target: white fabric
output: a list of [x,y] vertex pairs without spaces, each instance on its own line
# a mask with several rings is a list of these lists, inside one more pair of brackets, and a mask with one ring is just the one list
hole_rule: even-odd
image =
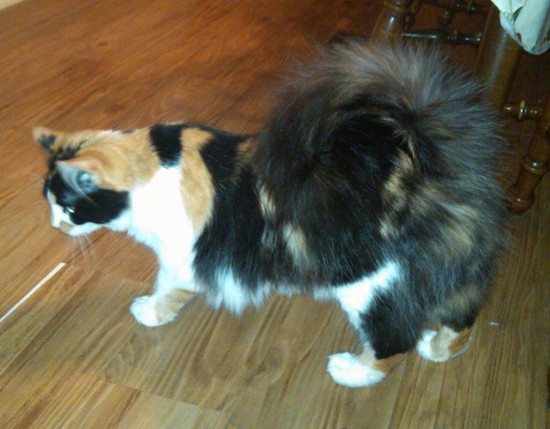
[[527,51],[534,54],[541,54],[550,48],[550,0],[491,0],[500,11],[501,26]]

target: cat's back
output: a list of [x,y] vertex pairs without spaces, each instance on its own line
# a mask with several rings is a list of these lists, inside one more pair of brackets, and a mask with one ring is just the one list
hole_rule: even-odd
[[454,248],[463,246],[467,255],[481,236],[486,252],[498,247],[498,239],[487,239],[489,234],[499,236],[505,223],[504,200],[497,178],[497,163],[502,147],[495,115],[483,101],[478,85],[463,74],[436,49],[413,45],[355,42],[322,48],[315,58],[297,67],[295,73],[283,84],[272,114],[259,135],[254,160],[262,188],[274,208],[271,213],[274,223],[299,231],[320,271],[325,260],[342,261],[328,277],[338,271],[337,281],[354,278],[372,269],[389,252],[399,251],[400,242],[411,243],[407,254],[413,254],[422,242],[427,252],[455,254]]

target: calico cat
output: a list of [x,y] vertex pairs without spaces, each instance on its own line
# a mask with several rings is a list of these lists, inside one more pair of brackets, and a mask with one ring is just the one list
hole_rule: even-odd
[[479,88],[433,49],[411,46],[355,42],[322,48],[316,57],[303,63],[283,85],[271,115],[256,135],[233,134],[198,123],[169,123],[128,131],[86,131],[66,133],[36,127],[33,138],[51,155],[43,192],[51,206],[53,226],[74,237],[103,227],[126,232],[155,251],[160,265],[152,295],[135,298],[129,309],[137,321],[150,327],[171,322],[193,293],[200,293],[215,307],[223,306],[238,314],[248,305],[258,306],[273,292],[310,293],[314,298],[339,302],[359,336],[361,354],[339,353],[329,356],[328,371],[336,382],[353,388],[378,382],[414,347],[426,359],[442,362],[467,350],[472,325],[480,308],[505,235],[505,200],[497,178],[497,161],[502,147],[495,116],[481,100]]

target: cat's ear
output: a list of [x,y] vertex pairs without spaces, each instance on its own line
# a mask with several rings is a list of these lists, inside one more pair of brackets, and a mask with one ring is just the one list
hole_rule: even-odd
[[69,160],[59,161],[56,162],[56,168],[62,178],[66,184],[78,192],[86,194],[97,190],[98,180],[97,171],[99,167],[97,161],[92,158],[74,158]]
[[38,143],[44,149],[50,153],[52,153],[52,147],[58,138],[60,133],[43,127],[34,127],[32,133],[33,137],[36,143]]

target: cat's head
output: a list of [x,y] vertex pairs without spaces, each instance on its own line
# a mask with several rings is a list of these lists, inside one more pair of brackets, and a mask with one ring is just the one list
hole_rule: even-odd
[[123,146],[119,142],[125,138],[121,132],[105,131],[87,131],[72,133],[63,133],[44,128],[34,128],[33,137],[50,155],[48,172],[45,179],[43,192],[50,205],[52,226],[72,236],[86,234],[106,225],[111,227],[121,221],[129,204],[128,182],[120,178],[124,176]]

